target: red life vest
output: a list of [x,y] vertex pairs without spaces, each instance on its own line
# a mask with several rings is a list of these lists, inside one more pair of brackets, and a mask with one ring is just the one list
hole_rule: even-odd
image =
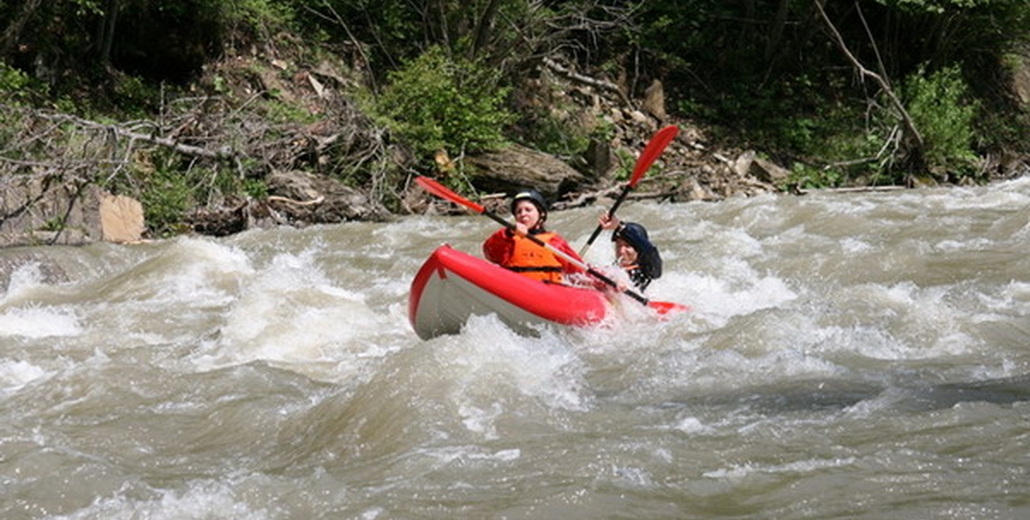
[[[514,236],[512,253],[509,261],[504,267],[533,279],[555,283],[562,283],[562,265],[557,256],[549,249],[521,236]],[[534,237],[548,243],[555,234],[551,232],[545,232],[534,235]]]

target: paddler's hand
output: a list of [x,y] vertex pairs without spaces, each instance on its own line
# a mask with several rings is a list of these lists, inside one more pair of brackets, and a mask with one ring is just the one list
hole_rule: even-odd
[[599,223],[602,228],[606,230],[610,230],[615,229],[620,225],[620,220],[616,217],[610,215],[606,212],[599,217]]
[[517,222],[515,224],[515,234],[522,236],[527,236],[529,231],[528,227],[524,224]]

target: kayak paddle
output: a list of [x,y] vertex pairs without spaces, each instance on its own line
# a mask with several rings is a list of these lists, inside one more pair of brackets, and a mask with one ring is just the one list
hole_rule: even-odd
[[[463,206],[492,219],[513,232],[517,232],[517,226],[477,203],[461,196],[434,180],[423,176],[417,176],[415,182],[429,193]],[[613,280],[582,261],[562,251],[551,244],[531,235],[522,235],[538,245],[545,248],[591,275],[612,287],[618,289],[618,284]],[[656,310],[660,314],[665,314],[674,310],[688,310],[689,307],[670,302],[652,302],[640,294],[629,289],[621,291],[644,305]]]
[[[630,180],[608,212],[608,216],[612,217],[630,192],[650,167],[662,153],[669,143],[674,139],[678,132],[678,127],[670,125],[658,130],[645,147],[635,166]],[[598,236],[602,230],[602,226],[599,224],[580,251],[579,256],[583,256]]]

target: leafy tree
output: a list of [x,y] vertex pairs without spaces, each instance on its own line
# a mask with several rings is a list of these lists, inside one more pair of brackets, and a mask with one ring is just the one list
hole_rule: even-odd
[[[990,113],[1023,114],[1001,87],[1007,74],[1005,54],[1030,42],[1030,5],[1024,0],[861,0],[850,2],[804,2],[744,0],[729,3],[715,0],[654,0],[642,3],[634,26],[622,36],[622,46],[635,50],[644,70],[658,70],[666,79],[666,92],[676,111],[719,126],[736,141],[756,141],[782,162],[857,163],[891,168],[928,167],[926,160],[905,163],[904,157],[919,158],[902,147],[890,161],[876,156],[886,143],[875,139],[890,139],[889,133],[867,127],[869,110],[881,110],[882,86],[857,76],[816,15],[815,6],[823,5],[857,60],[886,79],[888,87],[924,69],[928,75],[955,65],[963,72],[969,100],[975,97],[986,110],[978,112],[977,119],[1000,121]],[[1011,147],[1027,140],[1030,130],[1017,124],[972,141],[982,143],[1005,138]],[[621,46],[615,39],[604,47],[613,51]],[[847,177],[832,177],[847,183]]]
[[953,176],[952,181],[975,173],[975,155],[972,149],[974,133],[974,122],[977,115],[978,103],[970,102],[968,89],[958,67],[948,67],[929,74],[919,71],[908,78],[902,87],[908,109],[925,139],[925,159],[928,170],[942,178]]
[[639,2],[612,2],[604,0],[563,0],[546,2],[518,0],[418,0],[407,2],[383,2],[379,0],[321,0],[301,10],[308,23],[320,24],[331,37],[358,46],[380,81],[387,72],[400,66],[433,47],[440,47],[451,57],[472,60],[501,71],[510,81],[538,64],[541,58],[560,50],[574,52],[596,46],[601,37],[631,22],[630,15]]
[[476,152],[499,147],[504,143],[503,128],[513,120],[513,115],[504,108],[509,89],[500,85],[497,71],[470,60],[449,58],[441,47],[433,47],[390,75],[390,83],[376,102],[377,111],[386,118],[386,124],[415,148],[420,157],[429,157],[439,149],[454,152]]

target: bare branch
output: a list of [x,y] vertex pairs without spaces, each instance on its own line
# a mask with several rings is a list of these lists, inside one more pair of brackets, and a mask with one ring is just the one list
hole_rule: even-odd
[[550,58],[544,58],[543,62],[548,68],[569,79],[584,84],[603,90],[618,94],[622,100],[628,105],[633,106],[628,98],[627,94],[617,85],[610,82],[589,77],[578,73],[562,66]]
[[826,13],[820,0],[813,0],[814,4],[831,35],[834,41],[861,76],[873,79],[881,88],[888,97],[895,108],[899,112],[909,136],[914,141],[916,150],[921,156],[924,145],[924,141],[913,120],[885,77],[865,67],[848,48],[842,36]]

